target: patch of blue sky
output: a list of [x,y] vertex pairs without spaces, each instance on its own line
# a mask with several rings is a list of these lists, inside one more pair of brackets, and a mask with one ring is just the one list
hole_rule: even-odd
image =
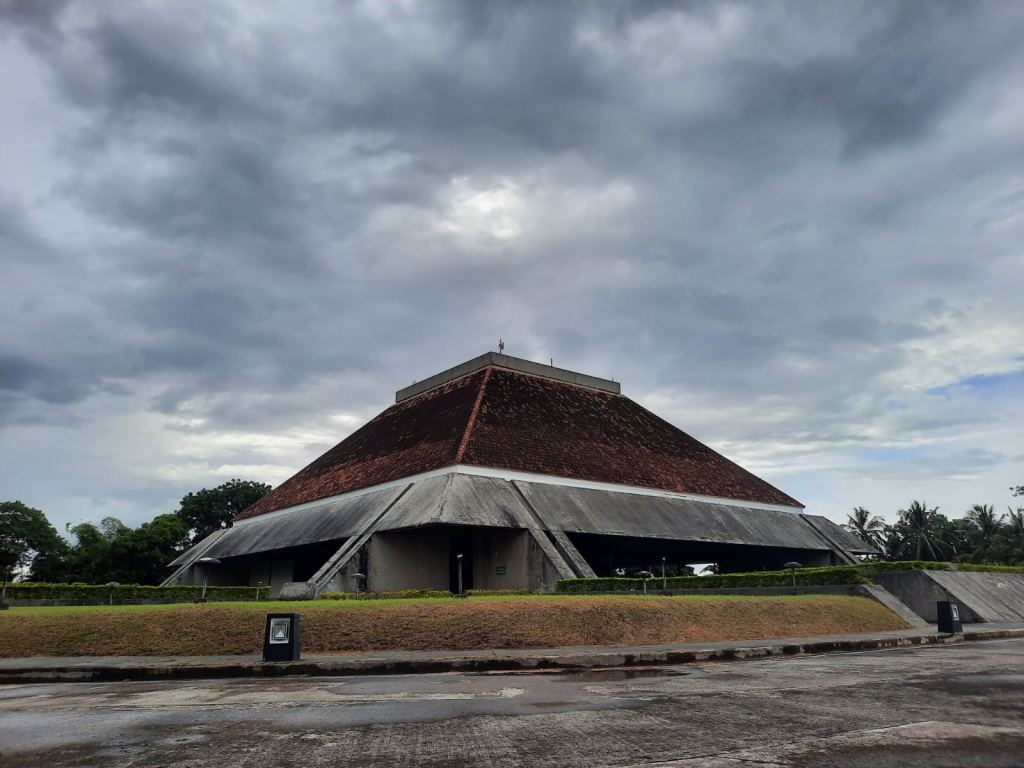
[[926,394],[942,397],[948,399],[957,394],[990,398],[1019,397],[1024,396],[1024,368],[1004,374],[978,375],[969,377],[928,390]]

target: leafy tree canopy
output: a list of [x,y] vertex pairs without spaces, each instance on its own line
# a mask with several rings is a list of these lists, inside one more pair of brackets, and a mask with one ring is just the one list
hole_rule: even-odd
[[166,576],[166,566],[186,548],[188,537],[188,525],[175,514],[163,514],[133,530],[112,516],[104,519],[98,525],[88,522],[67,526],[73,542],[59,559],[38,559],[33,566],[33,578],[39,581],[102,584],[112,580],[122,583],[159,584]]
[[181,501],[180,507],[176,513],[187,525],[190,532],[189,543],[194,544],[216,530],[229,527],[232,518],[271,491],[271,485],[248,480],[232,479],[213,489],[205,489],[187,494]]
[[0,503],[0,571],[6,581],[17,569],[29,566],[36,557],[43,554],[61,551],[66,545],[42,511],[28,506],[20,501],[8,501]]
[[162,514],[135,529],[121,528],[110,541],[108,553],[111,579],[123,583],[158,584],[167,576],[166,567],[184,549],[188,539],[188,528],[186,523],[175,514]]

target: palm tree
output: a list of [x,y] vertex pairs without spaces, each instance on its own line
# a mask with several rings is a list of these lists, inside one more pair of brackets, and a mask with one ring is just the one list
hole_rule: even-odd
[[936,560],[940,559],[942,553],[947,548],[945,543],[942,539],[943,518],[938,511],[938,507],[928,508],[925,502],[920,502],[915,500],[905,509],[899,510],[900,519],[899,523],[904,530],[905,543],[914,553],[915,560],[921,560],[926,553]]
[[964,516],[975,526],[974,537],[977,543],[976,552],[986,549],[991,546],[993,537],[1001,531],[1005,515],[996,516],[992,505],[974,504]]
[[886,528],[884,521],[880,516],[871,514],[866,508],[858,506],[853,509],[843,527],[860,538],[864,542],[870,546],[881,549]]
[[905,543],[899,527],[895,526],[887,526],[881,540],[881,548],[884,560],[898,560],[902,557],[904,557]]
[[1008,520],[1006,528],[1011,537],[1024,541],[1024,507],[1020,507],[1015,510],[1008,507]]

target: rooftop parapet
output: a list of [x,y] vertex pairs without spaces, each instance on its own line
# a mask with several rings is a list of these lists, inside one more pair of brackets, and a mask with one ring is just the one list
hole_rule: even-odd
[[396,403],[404,400],[490,365],[500,367],[615,394],[621,394],[621,388],[618,382],[502,354],[493,352],[488,352],[475,358],[429,377],[397,391],[395,397]]

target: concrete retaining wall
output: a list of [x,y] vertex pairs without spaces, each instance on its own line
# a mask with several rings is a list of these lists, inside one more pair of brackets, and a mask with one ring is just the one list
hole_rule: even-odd
[[1024,620],[1024,574],[965,571],[930,571],[929,575],[935,583],[953,597],[958,603],[966,605],[980,622],[1014,622]]
[[961,620],[966,623],[977,622],[978,618],[972,613],[967,605],[954,598],[937,584],[929,575],[930,572],[921,570],[879,572],[871,576],[873,580],[895,596],[912,610],[929,622],[937,622],[936,602],[943,600],[950,600],[959,604]]
[[994,572],[913,570],[877,573],[872,576],[875,582],[896,596],[914,611],[930,622],[937,621],[936,602],[948,600],[958,605],[962,622],[1014,622],[1024,620],[1024,574],[1011,574]]

